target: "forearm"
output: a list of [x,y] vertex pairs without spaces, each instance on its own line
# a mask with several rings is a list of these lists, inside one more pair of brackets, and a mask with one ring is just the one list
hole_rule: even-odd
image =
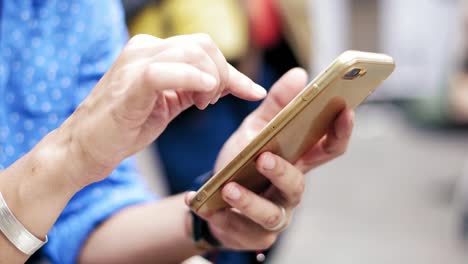
[[[0,173],[0,189],[9,207],[18,220],[33,234],[40,239],[44,239],[49,230],[56,220],[67,203],[78,190],[64,175],[72,172],[73,166],[73,161],[66,162],[69,157],[67,142],[62,141],[56,130],[47,136],[32,150],[5,170]],[[0,237],[0,259],[6,263],[23,263],[28,257],[15,248],[7,239],[3,234]]]
[[204,253],[196,249],[191,239],[191,220],[188,209],[183,200],[183,195],[178,195],[159,201],[132,207],[125,209],[112,217],[95,230],[86,243],[80,255],[80,263],[178,263],[194,255]]

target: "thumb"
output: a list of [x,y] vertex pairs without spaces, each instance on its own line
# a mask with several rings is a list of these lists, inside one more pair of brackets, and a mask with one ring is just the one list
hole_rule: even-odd
[[197,192],[191,191],[189,192],[188,192],[185,194],[184,201],[187,206],[191,206],[190,205],[191,200],[195,197],[196,193]]
[[301,68],[293,68],[283,75],[272,87],[269,93],[266,98],[253,114],[255,115],[255,118],[260,118],[267,122],[268,122],[290,102],[304,87],[306,85],[308,76],[306,71]]

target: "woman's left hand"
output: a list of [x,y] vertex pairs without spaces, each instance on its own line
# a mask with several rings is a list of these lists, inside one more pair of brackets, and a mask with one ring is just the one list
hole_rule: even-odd
[[[274,154],[267,152],[261,154],[256,163],[258,171],[267,178],[272,184],[268,190],[261,195],[256,194],[234,182],[230,182],[223,187],[222,193],[224,200],[233,208],[201,215],[201,217],[208,221],[212,232],[219,241],[227,248],[242,250],[267,249],[274,243],[279,233],[287,227],[290,222],[294,209],[301,201],[304,190],[304,173],[344,153],[347,147],[351,135],[353,124],[353,112],[346,108],[338,116],[327,134],[293,164]],[[275,83],[265,101],[251,114],[244,121],[240,127],[225,144],[218,157],[215,167],[216,172],[225,165],[251,141],[270,120],[296,96],[305,85],[307,80],[307,75],[303,69],[293,69],[284,75],[279,81]],[[189,193],[186,198],[187,204],[193,193]]]

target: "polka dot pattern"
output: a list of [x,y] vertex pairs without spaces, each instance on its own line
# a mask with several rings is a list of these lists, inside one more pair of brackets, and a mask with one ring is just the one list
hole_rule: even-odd
[[[2,167],[7,167],[18,158],[20,153],[26,152],[45,135],[60,125],[76,107],[88,94],[97,81],[111,65],[119,52],[126,37],[123,24],[119,1],[115,0],[94,1],[88,0],[74,1],[44,0],[34,4],[29,1],[4,1],[1,17],[3,30],[0,37],[0,93],[4,96],[0,97],[0,154]],[[11,144],[7,151],[7,144]]]
[[[96,83],[113,63],[127,38],[120,0],[78,0],[74,1],[52,0],[16,0],[4,1],[0,0],[3,4],[0,16],[1,25],[0,30],[0,170],[6,168],[27,152],[52,130],[58,127],[74,110],[77,106],[89,93]],[[74,263],[83,242],[95,226],[123,207],[153,199],[138,179],[133,162],[126,160],[111,175],[108,179],[94,184],[77,193],[67,206],[49,234],[49,241],[42,250],[53,263]],[[116,192],[116,187],[122,191]]]

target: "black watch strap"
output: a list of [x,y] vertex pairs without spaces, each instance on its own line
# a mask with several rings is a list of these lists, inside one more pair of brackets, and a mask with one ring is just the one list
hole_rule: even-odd
[[[192,220],[192,238],[196,246],[201,249],[206,250],[211,250],[220,247],[221,243],[215,238],[211,232],[207,221],[206,221],[192,211],[191,210]],[[192,190],[198,190],[207,180],[213,176],[213,171],[209,171],[195,179],[192,185]]]
[[207,221],[206,221],[199,216],[193,212],[191,212],[192,216],[192,238],[196,246],[201,249],[206,250],[210,250],[218,248],[222,245],[214,236],[211,232]]

